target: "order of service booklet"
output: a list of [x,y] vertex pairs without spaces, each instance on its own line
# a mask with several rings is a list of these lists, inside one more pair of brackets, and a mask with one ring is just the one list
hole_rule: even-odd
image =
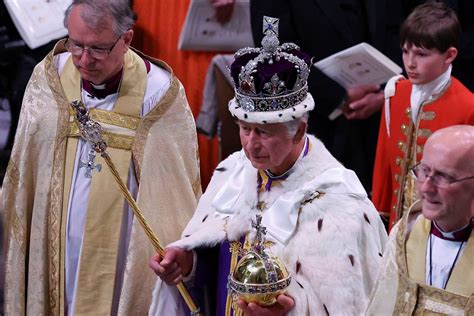
[[67,35],[67,31],[63,24],[63,21],[66,8],[71,4],[72,0],[4,0],[5,5],[17,29],[25,43],[32,49],[36,48],[47,43],[52,40],[60,38]]
[[188,9],[184,25],[180,34],[178,49],[182,50],[203,51],[211,51],[234,52],[242,47],[254,46],[252,36],[250,21],[250,4],[249,0],[235,0],[234,7],[230,21],[224,24],[220,24],[215,17],[215,10],[209,0],[192,0]]
[[[356,85],[369,84],[384,84],[392,77],[402,72],[402,68],[395,63],[375,48],[367,43],[363,42],[341,51],[315,63],[314,66],[345,88]],[[329,116],[331,120],[337,118],[342,112],[340,108],[336,108]]]
[[368,84],[381,84],[385,83],[393,76],[401,73],[403,69],[371,45],[367,43],[363,42],[332,55],[313,64],[316,67],[332,79],[344,87],[347,88],[353,85]]

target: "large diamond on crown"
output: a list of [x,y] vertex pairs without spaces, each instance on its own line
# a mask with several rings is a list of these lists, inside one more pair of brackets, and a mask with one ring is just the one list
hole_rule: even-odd
[[245,112],[251,112],[255,111],[255,106],[254,102],[251,98],[247,97],[245,97],[240,100],[240,105]]

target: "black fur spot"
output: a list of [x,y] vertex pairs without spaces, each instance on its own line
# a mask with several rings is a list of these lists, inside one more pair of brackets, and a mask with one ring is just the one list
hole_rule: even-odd
[[296,117],[294,116],[291,117],[294,119],[296,119]]
[[371,223],[366,213],[364,213],[364,218],[369,225],[371,224]]
[[192,236],[190,235],[186,235],[183,237],[187,237],[185,238]]
[[295,280],[299,286],[303,289],[305,288],[299,283],[299,282]]
[[280,112],[279,117],[282,117],[282,114]]
[[381,257],[383,257],[382,253],[379,252],[378,255]]
[[301,267],[301,263],[298,261],[296,263],[296,273],[298,273]]
[[206,215],[202,220],[202,222],[206,222],[205,221],[208,217],[208,215]]
[[307,108],[307,105],[305,103],[304,108]]
[[323,223],[323,219],[319,219],[318,222],[318,231],[321,231]]
[[248,115],[246,114],[244,114],[244,118],[247,119],[248,117]]
[[223,167],[218,167],[220,168],[216,168],[215,171],[222,172],[227,171],[227,168]]
[[297,111],[296,110],[293,106],[292,110],[293,108],[293,111]]
[[350,255],[348,256],[352,266],[354,266],[354,264],[355,260],[353,255]]
[[323,304],[323,306],[325,310],[325,311],[327,314],[329,316],[329,312],[325,304]]
[[261,121],[265,124],[267,124],[267,121],[265,120]]

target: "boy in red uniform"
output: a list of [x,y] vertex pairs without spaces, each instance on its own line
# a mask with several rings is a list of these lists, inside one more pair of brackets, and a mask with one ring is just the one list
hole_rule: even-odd
[[439,2],[430,2],[416,7],[401,27],[400,36],[404,66],[409,79],[398,76],[391,79],[387,84],[385,90],[385,103],[381,120],[374,171],[372,195],[373,202],[382,216],[389,219],[389,229],[398,221],[405,211],[417,198],[415,193],[413,176],[409,172],[410,168],[420,161],[426,139],[436,130],[452,125],[463,124],[474,125],[474,95],[455,78],[451,76],[451,64],[457,55],[457,45],[461,30],[456,14],[444,4]]

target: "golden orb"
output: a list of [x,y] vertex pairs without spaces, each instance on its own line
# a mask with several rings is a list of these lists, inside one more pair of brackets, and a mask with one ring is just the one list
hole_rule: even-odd
[[291,278],[283,262],[278,258],[269,254],[264,250],[262,234],[265,234],[265,228],[260,225],[261,217],[257,214],[257,224],[253,227],[257,227],[257,233],[256,242],[253,246],[238,262],[234,271],[229,275],[228,288],[235,300],[239,298],[249,303],[253,302],[263,306],[269,306],[276,303],[276,297],[285,292],[291,281]]

